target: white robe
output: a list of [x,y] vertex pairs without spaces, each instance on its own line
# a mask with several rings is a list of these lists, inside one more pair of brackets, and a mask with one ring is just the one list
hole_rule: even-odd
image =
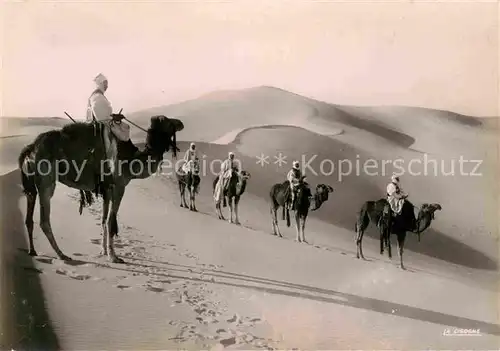
[[400,214],[405,200],[403,197],[405,194],[402,190],[398,185],[391,182],[387,186],[386,190],[387,194],[387,199],[391,207],[392,211],[399,215]]
[[222,163],[221,168],[221,170],[219,174],[219,179],[216,185],[214,192],[214,199],[217,203],[218,202],[222,199],[223,195],[223,190],[232,175],[232,169],[234,165],[234,161],[229,159],[227,159]]
[[188,173],[191,170],[197,173],[199,170],[199,159],[197,155],[197,152],[189,149],[185,152],[185,154],[183,159],[184,163],[182,165],[181,170],[184,174]]
[[124,141],[128,141],[130,138],[130,127],[127,123],[123,122],[117,123],[112,121],[111,117],[112,111],[112,107],[108,99],[104,95],[101,91],[97,90],[90,96],[88,103],[87,114],[87,122],[91,122],[94,115],[97,121],[109,121],[108,125],[113,133],[119,140]]
[[296,170],[292,169],[288,172],[287,177],[287,179],[290,183],[291,188],[293,189],[297,186],[299,182],[301,177],[301,173],[300,170],[294,171]]

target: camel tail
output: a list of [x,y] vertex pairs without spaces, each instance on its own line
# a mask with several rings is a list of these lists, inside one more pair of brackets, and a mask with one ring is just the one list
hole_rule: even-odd
[[286,219],[287,227],[290,227],[291,223],[290,222],[290,214],[288,210],[286,210]]
[[30,168],[28,163],[25,162],[27,157],[33,152],[35,148],[35,144],[33,143],[24,147],[21,152],[18,158],[18,166],[21,171],[21,180],[24,194],[33,196],[37,194],[37,190],[34,178],[34,174],[29,174],[34,172]]

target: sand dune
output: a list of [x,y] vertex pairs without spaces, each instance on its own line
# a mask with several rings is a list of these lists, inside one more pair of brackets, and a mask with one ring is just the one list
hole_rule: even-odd
[[[197,141],[204,173],[197,202],[199,214],[180,208],[179,193],[170,169],[164,167],[163,174],[129,184],[119,215],[120,233],[116,249],[128,262],[124,265],[111,264],[96,256],[100,248],[100,202],[78,215],[77,191],[58,184],[52,207],[52,225],[62,250],[77,260],[71,265],[58,261],[38,226],[38,211],[36,215],[35,244],[40,256],[32,260],[25,253],[24,207],[17,170],[2,176],[2,270],[6,278],[2,288],[2,306],[24,329],[9,328],[6,346],[60,346],[65,349],[179,349],[200,349],[214,346],[240,349],[272,348],[346,349],[497,348],[500,333],[495,306],[498,291],[497,206],[498,172],[492,168],[492,129],[472,118],[412,108],[360,108],[330,105],[273,88],[264,87],[240,91],[217,92],[173,106],[156,108],[129,115],[136,122],[145,127],[150,116],[159,113],[181,118],[187,127],[178,135],[182,152],[191,140]],[[369,175],[364,171],[339,176],[339,162],[402,159],[404,164],[427,153],[437,159],[450,162],[462,151],[468,156],[485,155],[490,157],[481,167],[484,176],[402,176],[404,187],[417,207],[424,202],[438,202],[444,207],[420,243],[410,235],[404,256],[409,271],[401,271],[394,260],[379,256],[376,232],[371,228],[365,240],[366,262],[356,259],[353,228],[357,210],[365,200],[381,198],[393,165],[371,169],[379,174]],[[294,244],[295,230],[279,223],[285,239],[271,236],[268,194],[271,184],[283,181],[293,159],[310,161],[306,174],[312,186],[325,182],[336,190],[322,208],[310,214],[305,233],[311,245]],[[240,206],[241,227],[215,219],[210,186],[220,163],[231,149],[252,177]],[[20,149],[32,136],[2,138],[2,171],[13,165]],[[443,337],[446,327],[480,329],[482,337]],[[260,155],[268,156],[268,164],[256,164]],[[134,130],[135,140],[144,139],[143,131]],[[286,164],[274,163],[280,152]],[[29,333],[32,339],[18,338]],[[15,297],[7,295],[15,289]]]

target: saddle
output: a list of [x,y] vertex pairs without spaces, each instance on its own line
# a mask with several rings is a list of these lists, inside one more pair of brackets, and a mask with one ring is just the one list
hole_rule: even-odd
[[[108,121],[100,121],[94,120],[89,123],[92,128],[92,132],[94,136],[94,142],[92,146],[89,150],[89,160],[94,166],[94,172],[96,180],[95,183],[96,185],[95,194],[98,195],[103,193],[104,187],[114,184],[114,178],[110,171],[110,166],[105,160],[111,160],[111,162],[115,163],[118,155],[119,147],[120,142],[112,132],[111,128],[107,122]],[[106,175],[100,175],[103,170]]]

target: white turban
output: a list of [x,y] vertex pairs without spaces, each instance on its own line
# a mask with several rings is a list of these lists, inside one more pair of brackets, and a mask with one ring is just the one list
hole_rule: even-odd
[[101,73],[99,73],[94,79],[94,83],[95,81],[96,85],[100,86],[105,82],[103,81],[107,81],[107,78]]
[[399,177],[395,174],[394,173],[391,177],[391,181],[395,183],[399,182]]

